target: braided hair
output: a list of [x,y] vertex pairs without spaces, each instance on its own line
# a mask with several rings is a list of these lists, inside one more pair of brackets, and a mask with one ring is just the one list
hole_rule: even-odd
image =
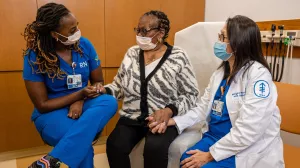
[[164,12],[155,10],[151,10],[151,11],[145,13],[144,16],[154,16],[158,19],[158,23],[157,23],[159,28],[165,30],[165,34],[163,38],[164,41],[167,37],[168,37],[170,29],[170,22],[167,16]]
[[[67,16],[70,12],[64,5],[60,4],[52,3],[48,3],[38,9],[37,13],[36,20],[26,26],[25,30],[23,35],[26,42],[26,48],[23,52],[23,56],[29,55],[29,51],[32,50],[36,53],[36,62],[32,62],[39,67],[38,68],[35,73],[47,74],[49,78],[53,79],[55,78],[62,79],[65,74],[60,68],[59,59],[55,49],[56,40],[51,36],[51,31],[56,31],[60,26],[60,22],[63,17]],[[79,41],[69,47],[72,49],[81,54],[83,53],[79,46]],[[32,63],[30,60],[29,64],[33,67]]]

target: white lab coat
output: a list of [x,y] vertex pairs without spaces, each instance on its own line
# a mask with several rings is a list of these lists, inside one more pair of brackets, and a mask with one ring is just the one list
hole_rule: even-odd
[[[232,126],[230,132],[213,145],[209,150],[215,160],[218,161],[228,158],[234,155],[236,156],[236,168],[281,168],[285,167],[283,157],[283,146],[280,134],[280,128],[281,118],[279,109],[276,104],[277,98],[277,90],[275,85],[272,81],[271,75],[267,69],[257,62],[254,62],[252,66],[246,71],[246,66],[241,69],[230,86],[226,98],[227,107]],[[213,73],[208,86],[196,107],[192,109],[184,115],[174,117],[179,133],[188,127],[200,122],[208,123],[212,105],[215,94],[223,78],[224,72],[223,67]],[[263,94],[259,85],[263,82],[265,86]],[[208,127],[203,127],[202,132],[206,132]]]

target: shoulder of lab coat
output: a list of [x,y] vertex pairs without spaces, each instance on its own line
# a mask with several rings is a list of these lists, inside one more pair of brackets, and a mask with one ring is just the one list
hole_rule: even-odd
[[[236,112],[238,116],[235,121],[230,122],[234,123],[229,133],[222,138],[212,146],[210,148],[210,152],[215,160],[218,161],[228,158],[241,152],[249,147],[260,139],[263,135],[266,129],[271,125],[272,117],[274,111],[279,110],[276,104],[277,98],[277,92],[276,87],[272,80],[272,76],[266,67],[257,62],[253,62],[255,63],[244,73],[246,74],[240,72],[236,82],[246,82],[245,95],[244,101],[241,106]],[[260,97],[256,95],[255,90],[255,85],[258,81],[262,81],[266,82],[269,86],[270,93],[268,97]],[[227,106],[231,106],[233,102],[227,102]]]
[[216,76],[218,77],[221,76],[223,77],[223,74],[224,72],[222,68],[217,70],[216,70],[212,75],[209,83],[205,90],[204,95],[200,98],[196,104],[196,106],[190,110],[185,114],[180,116],[176,116],[173,118],[175,121],[177,130],[180,135],[185,129],[194,125],[201,122],[206,122],[207,117],[209,113],[208,112],[208,107],[210,103],[212,94],[211,92],[211,88],[213,87]]

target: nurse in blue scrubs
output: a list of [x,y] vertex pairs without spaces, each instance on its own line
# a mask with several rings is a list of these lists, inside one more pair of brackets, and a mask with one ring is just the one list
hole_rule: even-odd
[[[27,44],[27,48],[24,52],[24,67],[23,76],[28,94],[35,107],[31,118],[42,138],[46,143],[55,147],[51,152],[28,167],[33,168],[59,168],[61,161],[72,168],[94,168],[93,160],[94,154],[92,144],[94,140],[117,110],[117,102],[112,96],[100,94],[103,87],[103,77],[99,58],[91,42],[85,38],[81,37],[81,33],[75,16],[63,5],[54,3],[49,3],[39,8],[37,14],[36,20],[25,28],[24,36]],[[91,85],[87,84],[90,80]]]

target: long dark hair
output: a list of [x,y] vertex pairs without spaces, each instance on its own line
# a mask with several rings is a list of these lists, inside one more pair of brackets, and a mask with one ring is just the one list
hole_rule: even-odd
[[[51,35],[51,31],[55,31],[59,28],[61,19],[69,14],[70,12],[64,5],[60,4],[52,3],[48,3],[38,9],[37,13],[36,20],[30,24],[27,25],[24,31],[23,35],[26,42],[26,48],[23,53],[23,57],[24,56],[28,55],[29,50],[32,50],[37,53],[36,62],[33,63],[38,66],[37,73],[47,74],[52,79],[56,77],[61,78],[65,73],[60,69],[58,55],[57,57],[55,46],[56,41]],[[70,48],[81,54],[83,53],[79,46],[79,42],[77,42]],[[32,66],[31,62],[28,63]]]
[[230,67],[228,61],[224,61],[219,68],[224,68],[225,73],[224,74],[224,80],[230,76],[230,83],[241,69],[242,67],[246,66],[244,73],[250,68],[255,60],[261,64],[265,67],[270,71],[268,64],[263,55],[261,44],[261,36],[260,31],[257,25],[254,21],[247,17],[238,15],[232,18],[228,18],[226,24],[227,22],[227,37],[230,42],[230,45],[234,53],[235,57],[233,68],[230,74]]

